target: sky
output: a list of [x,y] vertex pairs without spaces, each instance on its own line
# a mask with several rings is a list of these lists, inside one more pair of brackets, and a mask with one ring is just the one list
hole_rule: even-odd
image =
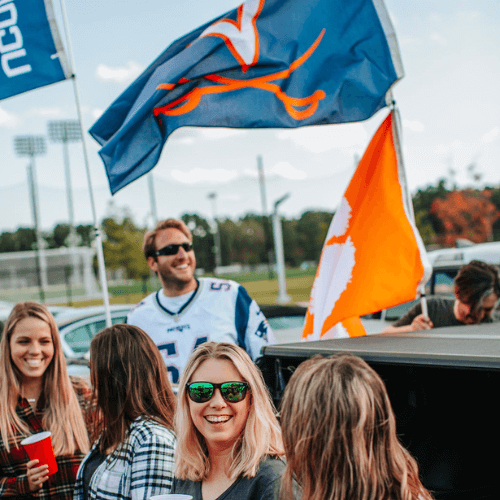
[[[500,29],[500,2],[493,0],[385,0],[398,39],[405,75],[392,89],[403,123],[403,154],[409,188],[412,193],[443,178],[462,187],[500,184]],[[182,128],[171,135],[153,172],[158,218],[177,217],[184,213],[197,213],[205,218],[220,217],[236,218],[250,212],[261,214],[264,210],[257,172],[257,157],[261,155],[265,174],[266,210],[271,212],[274,202],[288,192],[291,196],[280,205],[280,213],[287,217],[298,217],[306,210],[335,211],[354,171],[356,159],[362,155],[371,137],[388,113],[386,107],[368,120],[361,123],[289,129],[246,130]],[[242,2],[227,0],[191,0],[187,3],[170,0],[147,0],[140,2],[129,0],[66,0],[66,9],[85,129],[89,129],[99,116],[142,71],[176,39],[216,17],[237,7]],[[16,156],[13,146],[15,135],[46,135],[49,120],[77,119],[73,83],[69,80],[0,101],[0,232],[33,226],[27,182],[28,158]],[[141,178],[111,197],[97,143],[87,134],[85,139],[89,155],[90,175],[98,221],[111,212],[127,210],[138,224],[152,226],[153,218],[147,179]],[[46,230],[69,220],[62,147],[59,143],[47,142],[47,154],[36,158],[41,227]],[[74,143],[69,146],[72,190],[76,224],[90,224],[93,220],[82,143]],[[61,35],[65,39],[59,0],[53,0]],[[473,181],[471,173],[481,174],[481,181]],[[207,197],[216,192],[215,200]]]

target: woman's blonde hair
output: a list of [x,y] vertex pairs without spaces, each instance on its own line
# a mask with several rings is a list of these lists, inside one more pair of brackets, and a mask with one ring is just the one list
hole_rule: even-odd
[[228,474],[232,479],[241,476],[254,478],[263,459],[267,456],[282,457],[283,451],[280,428],[275,415],[275,411],[261,373],[249,356],[241,347],[227,343],[208,342],[199,346],[192,354],[185,368],[179,384],[178,403],[175,419],[177,438],[175,476],[180,479],[188,479],[192,481],[200,481],[207,477],[210,471],[210,463],[204,438],[195,427],[191,418],[186,387],[193,374],[204,361],[210,359],[230,361],[242,377],[249,385],[252,400],[245,428],[240,438],[234,443]]
[[286,388],[282,403],[281,420],[284,446],[287,459],[286,470],[283,476],[281,494],[283,499],[293,498],[294,480],[298,483],[303,500],[433,500],[419,480],[417,464],[397,438],[395,418],[384,383],[375,371],[364,361],[356,356],[341,354],[327,358],[317,356],[302,363],[293,374]]
[[29,435],[31,432],[25,422],[19,418],[16,412],[16,407],[21,390],[22,376],[17,367],[12,363],[10,343],[13,332],[20,321],[30,317],[36,318],[46,323],[50,329],[54,350],[53,358],[44,373],[42,395],[46,405],[42,421],[43,428],[51,432],[55,455],[72,455],[79,451],[85,454],[89,449],[89,438],[84,416],[71,381],[69,377],[56,323],[53,316],[44,305],[33,302],[16,303],[6,322],[0,343],[0,435],[6,449],[10,451],[10,441],[14,443],[16,430],[23,435]]
[[92,440],[99,439],[100,451],[115,447],[124,442],[133,422],[141,416],[152,420],[172,430],[176,399],[169,382],[167,368],[157,347],[149,335],[139,328],[128,324],[115,324],[103,330],[94,337],[90,345],[91,361],[91,380],[94,387],[94,398],[97,408],[92,431]]

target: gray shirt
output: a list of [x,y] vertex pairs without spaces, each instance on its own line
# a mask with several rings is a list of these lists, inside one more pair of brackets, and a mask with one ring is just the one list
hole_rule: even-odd
[[[455,300],[454,298],[446,298],[434,297],[427,300],[428,310],[428,315],[433,324],[434,328],[465,325],[465,323],[460,322],[453,313]],[[422,314],[422,310],[421,303],[419,302],[397,321],[392,326],[396,327],[410,325],[415,317]],[[492,322],[492,318],[484,318],[482,322]]]
[[[237,478],[233,484],[224,492],[219,496],[217,500],[277,500],[279,497],[279,492],[281,477],[285,469],[285,464],[282,460],[269,457],[267,457],[260,467],[255,477],[251,478],[241,477]],[[186,494],[193,496],[193,500],[202,500],[201,487],[201,482],[195,482],[188,480],[180,480],[174,477],[171,493]]]

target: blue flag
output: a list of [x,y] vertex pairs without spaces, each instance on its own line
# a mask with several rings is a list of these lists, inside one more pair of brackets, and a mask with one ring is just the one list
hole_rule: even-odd
[[395,35],[382,0],[248,0],[238,8],[212,21],[174,42],[103,114],[90,130],[91,135],[103,146],[99,153],[105,165],[112,194],[154,168],[158,161],[164,144],[171,133],[181,126],[228,127],[235,128],[291,128],[310,125],[353,122],[367,119],[386,104],[386,95],[393,84],[403,76]]
[[0,0],[0,100],[18,94],[63,80],[71,76],[71,71],[66,60],[58,32],[50,0]]

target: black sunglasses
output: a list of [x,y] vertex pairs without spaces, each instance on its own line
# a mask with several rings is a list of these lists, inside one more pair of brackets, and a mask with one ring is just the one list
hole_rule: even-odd
[[180,247],[181,247],[187,252],[192,251],[193,247],[192,243],[186,242],[187,243],[177,244],[170,244],[156,251],[156,256],[167,256],[176,255],[178,252]]
[[213,396],[215,389],[219,389],[223,398],[226,402],[233,403],[239,402],[245,399],[249,385],[247,382],[227,382],[220,384],[216,384],[208,382],[194,382],[186,385],[188,395],[191,400],[196,403],[204,403],[209,401]]

